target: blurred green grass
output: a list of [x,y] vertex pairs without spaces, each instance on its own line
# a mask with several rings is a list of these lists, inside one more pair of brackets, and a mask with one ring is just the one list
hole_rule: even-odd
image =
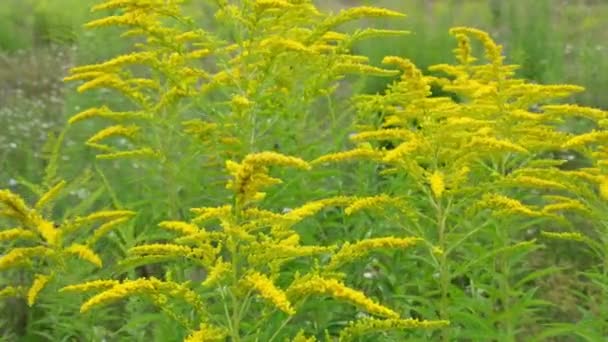
[[[423,69],[430,65],[452,60],[451,52],[455,41],[448,35],[449,28],[455,26],[470,26],[486,30],[503,46],[508,62],[521,65],[519,75],[540,83],[570,83],[584,86],[588,90],[576,98],[577,103],[608,109],[608,98],[605,94],[608,87],[608,19],[608,1],[563,0],[511,0],[507,1],[495,0],[379,0],[375,1],[348,1],[347,6],[362,4],[387,7],[408,14],[404,20],[387,22],[385,27],[412,30],[410,36],[369,41],[359,44],[360,52],[368,55],[378,63],[384,55],[397,55],[409,58]],[[373,92],[383,88],[385,80],[374,80],[368,83],[368,90]]]

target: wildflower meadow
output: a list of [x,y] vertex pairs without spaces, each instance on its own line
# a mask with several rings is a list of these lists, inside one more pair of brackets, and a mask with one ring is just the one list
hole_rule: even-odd
[[[2,0],[0,36],[0,110],[0,341],[229,341],[233,342],[392,341],[608,341],[608,51],[603,1],[437,1],[373,1],[363,2],[292,0]],[[573,20],[581,25],[560,27],[565,20]]]

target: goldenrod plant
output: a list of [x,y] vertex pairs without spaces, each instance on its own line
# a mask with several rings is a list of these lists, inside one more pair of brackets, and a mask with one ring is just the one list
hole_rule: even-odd
[[[502,47],[485,32],[471,27],[453,27],[455,61],[421,70],[408,56],[385,56],[379,66],[355,51],[357,43],[407,35],[408,31],[352,27],[362,20],[402,20],[403,13],[365,5],[327,13],[310,0],[107,0],[96,3],[86,27],[122,36],[129,47],[120,55],[71,68],[65,80],[75,83],[85,105],[69,118],[68,127],[44,149],[51,153],[40,187],[22,177],[0,193],[0,312],[19,306],[19,322],[0,314],[0,337],[10,340],[249,341],[504,341],[568,339],[598,342],[608,334],[608,242],[606,220],[608,192],[607,111],[566,103],[584,88],[568,84],[543,85],[517,77],[517,66],[508,63]],[[358,87],[359,77],[386,77],[392,82],[379,94],[362,93]],[[90,155],[75,162],[63,147],[84,136]],[[85,159],[91,171],[75,183],[65,183]],[[68,200],[82,186],[91,191]],[[22,190],[33,191],[32,201]]]
[[[340,79],[351,73],[391,76],[397,72],[370,66],[366,57],[351,54],[353,42],[370,37],[405,34],[405,31],[365,29],[350,34],[334,31],[343,23],[364,18],[387,18],[404,16],[398,12],[372,7],[360,7],[346,10],[334,15],[321,12],[309,1],[294,2],[276,1],[215,2],[215,21],[227,30],[225,36],[199,28],[184,14],[179,1],[105,1],[93,7],[94,12],[111,12],[84,25],[91,29],[114,27],[124,28],[123,36],[134,39],[133,50],[104,62],[72,68],[66,81],[85,81],[77,87],[79,92],[104,89],[123,96],[127,100],[115,107],[105,104],[86,109],[74,115],[69,121],[74,125],[93,119],[111,122],[88,139],[86,144],[98,151],[97,159],[112,159],[121,158],[158,160],[161,166],[160,175],[171,216],[177,215],[180,201],[178,189],[186,186],[180,182],[180,170],[195,163],[216,169],[227,156],[239,158],[249,152],[301,144],[318,136],[300,136],[298,132],[309,134],[306,130],[293,129],[294,135],[283,135],[287,140],[275,139],[283,130],[317,124],[319,115],[315,110],[332,111],[330,96],[335,90]],[[326,103],[325,108],[315,106],[322,101]],[[148,170],[156,172],[156,166],[148,166]]]
[[[0,232],[0,245],[2,252],[0,259],[0,269],[3,273],[0,298],[23,298],[29,307],[34,306],[45,289],[53,283],[66,285],[64,277],[72,272],[69,268],[77,266],[72,260],[76,259],[97,269],[103,266],[103,259],[94,249],[98,241],[132,217],[136,213],[126,210],[102,210],[83,216],[76,216],[55,222],[52,217],[52,208],[55,200],[60,197],[67,184],[65,181],[60,181],[42,194],[32,206],[27,205],[23,198],[9,190],[0,190],[0,216],[3,226]],[[19,307],[13,307],[15,315],[21,314]],[[83,265],[78,267],[89,269],[89,273],[95,271]]]
[[[205,281],[195,283],[191,280],[181,279],[174,272],[164,280],[154,278],[117,281],[113,280],[98,280],[66,287],[61,291],[101,291],[82,304],[81,312],[131,296],[147,296],[162,310],[181,323],[183,330],[191,334],[184,341],[220,341],[228,337],[233,341],[280,340],[306,333],[316,337],[323,331],[303,331],[297,320],[314,320],[314,312],[303,310],[305,302],[315,297],[327,297],[353,306],[370,318],[357,319],[354,310],[350,315],[351,324],[339,332],[339,339],[346,341],[372,332],[422,328],[427,329],[445,327],[449,321],[430,321],[401,318],[401,314],[378,303],[363,292],[347,286],[341,279],[345,276],[339,272],[341,266],[378,249],[407,249],[419,243],[421,238],[377,237],[338,246],[303,245],[294,225],[328,206],[347,205],[355,200],[347,197],[328,198],[307,203],[286,213],[276,213],[259,207],[257,203],[265,197],[264,188],[282,181],[269,175],[269,167],[282,166],[309,169],[310,165],[301,159],[272,152],[263,152],[248,155],[239,163],[228,161],[227,168],[232,177],[226,186],[234,193],[232,203],[216,207],[193,208],[194,218],[188,222],[180,221],[163,221],[158,226],[176,234],[171,242],[139,245],[130,249],[128,258],[121,262],[126,265],[165,262],[173,260],[184,260],[205,271]],[[187,309],[174,308],[171,296],[188,303]],[[286,266],[299,261],[300,266],[294,270]],[[325,302],[332,308],[339,304],[333,302]],[[319,303],[316,310],[323,310],[324,305]],[[311,259],[315,262],[303,262],[299,259]]]
[[[402,77],[391,85],[384,94],[357,96],[356,101],[360,123],[357,132],[349,138],[358,145],[354,149],[322,156],[314,164],[358,160],[369,160],[386,165],[381,172],[387,193],[364,199],[358,207],[395,207],[408,214],[400,218],[404,233],[422,238],[428,243],[430,254],[426,263],[435,269],[436,280],[412,295],[434,300],[439,318],[452,321],[451,329],[443,330],[442,339],[493,337],[500,340],[511,341],[519,339],[519,332],[535,323],[534,313],[547,303],[534,298],[535,288],[529,284],[544,272],[531,273],[522,262],[526,256],[541,247],[537,240],[537,230],[550,226],[573,227],[563,214],[568,211],[586,211],[578,197],[581,188],[565,180],[564,172],[558,167],[566,161],[553,157],[560,149],[596,141],[604,134],[595,132],[577,136],[562,130],[560,124],[573,115],[600,120],[606,113],[590,108],[557,104],[551,102],[583,90],[578,86],[532,84],[513,76],[517,66],[504,64],[503,49],[482,31],[464,26],[451,29],[458,43],[455,53],[457,64],[431,65],[430,71],[449,75],[448,77],[426,76],[408,59],[386,56],[383,63],[397,65],[402,71]],[[472,41],[480,41],[487,63],[478,63]],[[485,311],[482,317],[466,312],[468,306]],[[451,97],[431,96],[432,85]],[[463,286],[455,286],[458,279],[466,281]]]

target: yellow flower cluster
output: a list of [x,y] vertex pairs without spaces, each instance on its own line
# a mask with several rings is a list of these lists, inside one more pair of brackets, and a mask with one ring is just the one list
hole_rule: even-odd
[[294,315],[295,311],[288,299],[284,291],[276,287],[272,281],[266,276],[257,272],[246,275],[244,281],[247,287],[253,288],[259,293],[261,297],[269,301],[280,310],[290,315]]
[[[192,29],[191,20],[183,14],[179,1],[119,1],[107,0],[93,8],[94,12],[111,11],[109,15],[86,23],[87,28],[119,27],[125,30],[123,37],[143,36],[146,43],[137,43],[134,51],[95,64],[75,67],[65,81],[84,82],[77,89],[81,92],[105,88],[118,92],[130,101],[132,110],[116,111],[104,106],[89,108],[72,116],[70,123],[97,117],[110,119],[121,123],[103,129],[89,139],[88,145],[98,150],[100,159],[159,157],[159,161],[171,157],[165,142],[157,140],[158,129],[166,130],[168,121],[181,121],[185,132],[198,136],[203,143],[211,141],[216,145],[221,144],[230,153],[237,151],[241,144],[249,144],[257,139],[256,134],[272,128],[266,126],[266,120],[258,120],[259,115],[289,115],[276,110],[288,100],[304,102],[299,108],[306,108],[320,96],[325,96],[336,89],[336,82],[348,73],[358,73],[391,76],[397,72],[369,65],[366,57],[351,54],[354,41],[381,36],[404,35],[405,31],[384,29],[380,30],[368,29],[349,34],[334,31],[339,25],[351,21],[371,17],[397,18],[404,16],[397,12],[369,6],[356,7],[333,14],[322,13],[309,1],[272,1],[246,0],[239,6],[223,2],[214,15],[217,25],[240,31],[239,40],[223,39],[215,34],[201,29]],[[212,96],[216,91],[220,97],[228,96],[226,111],[204,120],[188,118],[179,112],[180,101],[186,98]],[[119,136],[131,140],[130,150],[112,143],[97,143],[112,136]],[[225,68],[206,70],[201,62],[215,57],[224,61]],[[252,123],[250,125],[228,125],[235,120]],[[138,77],[142,68],[149,71]],[[295,63],[300,64],[296,71],[291,66]]]
[[330,269],[335,269],[358,258],[360,258],[370,253],[375,250],[382,249],[406,249],[422,241],[422,238],[407,238],[385,237],[383,238],[370,238],[354,243],[346,243],[332,256],[327,268]]
[[167,281],[163,281],[153,278],[142,278],[134,280],[128,280],[118,283],[111,281],[94,281],[87,283],[65,287],[62,291],[80,292],[94,290],[102,290],[102,292],[92,297],[81,305],[81,312],[86,312],[95,307],[111,303],[129,296],[138,295],[148,295],[152,296],[156,295],[163,294],[180,298],[197,309],[202,308],[202,300],[197,294],[189,289],[185,285]]
[[198,330],[191,333],[183,342],[216,342],[225,341],[227,335],[226,331],[220,328],[213,326],[209,324],[204,323],[200,325]]
[[41,290],[43,289],[50,279],[50,277],[45,275],[36,275],[36,276],[27,294],[27,302],[29,306],[32,306],[35,302],[38,295]]
[[268,167],[273,165],[299,168],[305,170],[310,169],[310,165],[303,160],[295,157],[287,156],[272,152],[261,152],[246,156],[241,163],[236,163],[232,161],[227,161],[226,166],[233,178],[228,183],[226,187],[234,192],[237,197],[237,205],[244,206],[252,202],[259,201],[265,197],[265,193],[258,190],[280,183],[280,179],[275,178],[268,176]]
[[322,295],[327,295],[336,299],[350,303],[365,311],[378,316],[392,318],[398,318],[400,315],[391,309],[381,305],[366,296],[363,292],[350,288],[340,281],[333,279],[327,279],[313,274],[313,276],[298,280],[287,289],[288,297],[304,296],[313,294]]
[[[88,262],[98,267],[102,267],[102,260],[92,249],[93,245],[113,228],[129,219],[134,213],[130,211],[101,211],[82,217],[77,217],[66,220],[62,223],[56,223],[45,217],[44,213],[50,213],[53,202],[57,200],[68,182],[60,181],[39,196],[33,207],[29,207],[20,196],[8,190],[0,190],[0,216],[19,223],[19,227],[0,230],[0,243],[8,243],[8,250],[4,250],[0,262],[0,270],[5,270],[19,268],[32,269],[36,274],[28,291],[5,291],[4,295],[12,294],[26,297],[29,306],[34,305],[39,294],[54,277],[52,275],[62,272],[67,258],[75,257]],[[101,221],[102,223],[90,236],[84,244],[74,242],[78,229]],[[22,243],[27,243],[24,247],[20,247]],[[65,242],[71,242],[66,247]]]
[[433,329],[445,327],[449,325],[449,321],[442,320],[434,321],[430,321],[414,319],[386,319],[366,318],[361,320],[352,322],[346,328],[341,331],[339,341],[349,341],[359,336],[375,332],[384,332],[392,330],[415,329]]

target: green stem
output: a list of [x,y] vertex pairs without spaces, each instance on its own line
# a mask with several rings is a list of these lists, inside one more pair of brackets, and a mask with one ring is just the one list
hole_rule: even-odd
[[[495,272],[499,274],[498,279],[499,293],[498,298],[501,302],[501,310],[504,316],[500,324],[504,330],[502,334],[501,340],[507,342],[515,342],[515,327],[510,315],[511,305],[511,287],[509,282],[510,274],[510,270],[508,256],[501,253],[495,262]],[[509,236],[504,227],[497,227],[496,235],[499,243],[494,248],[502,248],[508,246],[510,242]],[[502,177],[506,176],[507,172],[508,156],[501,158],[498,170]]]
[[[445,251],[438,257],[439,265],[439,269],[440,295],[441,295],[439,312],[441,320],[449,320],[449,315],[448,311],[449,307],[449,290],[451,277],[449,273],[448,260],[446,251],[447,251],[446,233],[447,225],[446,226],[447,210],[443,206],[440,199],[434,201],[436,210],[436,215],[438,230],[438,244],[442,251]],[[450,333],[450,329],[443,329],[441,336],[441,341],[451,341]]]

